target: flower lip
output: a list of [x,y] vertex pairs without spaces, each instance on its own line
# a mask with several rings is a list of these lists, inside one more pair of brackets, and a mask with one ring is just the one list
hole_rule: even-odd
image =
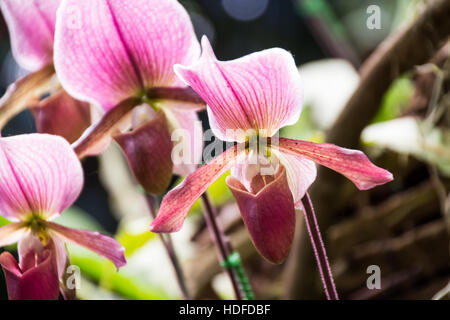
[[289,253],[293,238],[295,229],[295,208],[293,198],[288,185],[286,170],[283,166],[279,166],[277,173],[273,176],[273,180],[265,185],[261,185],[261,189],[255,194],[248,192],[244,186],[235,178],[231,176],[227,177],[227,184],[234,196],[238,204],[242,217],[249,232],[253,243],[262,256],[272,263],[278,264],[283,262]]

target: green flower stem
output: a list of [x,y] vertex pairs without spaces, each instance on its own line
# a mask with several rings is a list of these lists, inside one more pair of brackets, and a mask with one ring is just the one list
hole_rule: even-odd
[[235,251],[230,255],[229,255],[227,259],[221,263],[222,267],[234,270],[238,277],[239,284],[244,296],[243,299],[246,300],[254,300],[254,294],[242,263],[239,253]]

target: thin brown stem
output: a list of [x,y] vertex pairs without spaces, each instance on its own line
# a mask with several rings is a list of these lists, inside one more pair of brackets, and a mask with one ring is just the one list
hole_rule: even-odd
[[[173,267],[176,275],[177,282],[185,300],[191,300],[190,294],[189,294],[186,283],[183,271],[179,262],[179,260],[175,251],[171,236],[168,234],[158,234],[166,250]],[[154,220],[157,217],[155,205],[155,200],[152,195],[146,194],[146,199],[149,210]]]
[[312,204],[310,197],[307,192],[302,201],[305,210],[303,210],[306,223],[314,253],[316,257],[317,263],[323,283],[326,295],[328,300],[339,300],[338,294],[335,285],[325,248],[320,232],[319,228]]
[[[233,252],[233,250],[230,242],[218,225],[216,219],[216,214],[215,209],[211,202],[207,193],[203,193],[201,197],[203,209],[205,220],[218,252],[219,258],[222,264],[224,263]],[[231,281],[237,300],[243,300],[243,296],[239,286],[239,282],[235,273],[233,269],[229,268],[224,268]]]

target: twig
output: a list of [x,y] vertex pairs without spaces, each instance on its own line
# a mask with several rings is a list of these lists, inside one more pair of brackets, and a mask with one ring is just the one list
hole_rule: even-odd
[[[176,276],[179,287],[185,300],[191,300],[186,284],[185,278],[182,269],[175,251],[171,236],[168,234],[159,234],[160,239],[163,244],[172,263]],[[152,195],[146,194],[146,199],[149,210],[154,220],[156,217],[155,200]]]
[[320,232],[319,228],[310,197],[307,192],[302,200],[304,211],[303,209],[306,224],[310,237],[312,246],[316,257],[318,267],[320,272],[324,287],[326,295],[328,300],[339,300],[338,294],[336,288],[326,252]]
[[[427,9],[409,26],[385,40],[362,67],[360,84],[335,123],[327,135],[327,141],[348,148],[358,148],[362,130],[368,125],[379,109],[384,94],[391,84],[400,74],[409,70],[416,65],[421,65],[429,61],[448,38],[450,34],[450,0],[437,0],[431,2]],[[294,247],[298,247],[292,256],[290,263],[295,264],[287,278],[288,293],[287,297],[293,299],[305,298],[315,296],[316,292],[315,280],[310,275],[314,264],[308,244],[309,240],[303,233]],[[323,229],[327,230],[333,220],[334,213],[333,209],[341,198],[341,191],[345,179],[336,173],[326,169],[320,168],[318,172],[318,178],[311,188],[311,196],[314,201],[318,220]]]
[[[228,259],[228,258],[233,252],[231,245],[228,239],[223,232],[219,227],[216,220],[216,215],[215,210],[208,196],[205,192],[201,197],[203,209],[205,220],[216,247],[222,266]],[[237,276],[232,268],[225,268],[225,270],[230,279],[237,299],[242,300],[243,298],[239,283]]]

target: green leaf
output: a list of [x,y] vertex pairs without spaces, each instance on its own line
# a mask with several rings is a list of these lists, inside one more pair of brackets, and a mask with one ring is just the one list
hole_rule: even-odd
[[[125,226],[121,226],[117,234],[116,238],[119,242],[125,249],[125,256],[128,257],[132,256],[137,250],[141,248],[151,240],[155,238],[155,234],[150,232],[147,230],[140,232],[133,232]],[[148,227],[148,223],[145,223],[145,227]]]
[[405,107],[412,96],[414,91],[414,86],[411,80],[405,77],[401,77],[394,82],[389,89],[383,98],[382,102],[382,106],[372,122],[375,123],[382,122],[392,120],[400,116]]
[[79,267],[83,275],[88,277],[92,280],[100,285],[104,289],[115,293],[127,299],[138,300],[162,300],[171,298],[162,290],[156,287],[139,274],[132,272],[125,267],[117,272],[114,266],[109,260],[100,257],[94,253],[84,248],[70,244],[68,247],[71,259],[71,264]]
[[1,216],[0,217],[0,227],[2,227],[11,223],[10,221]]
[[308,105],[304,105],[303,109],[300,117],[296,124],[282,128],[280,132],[280,136],[283,137],[293,139],[307,140],[319,143],[324,142],[325,137],[322,131],[317,128],[314,123],[312,112],[312,106]]

